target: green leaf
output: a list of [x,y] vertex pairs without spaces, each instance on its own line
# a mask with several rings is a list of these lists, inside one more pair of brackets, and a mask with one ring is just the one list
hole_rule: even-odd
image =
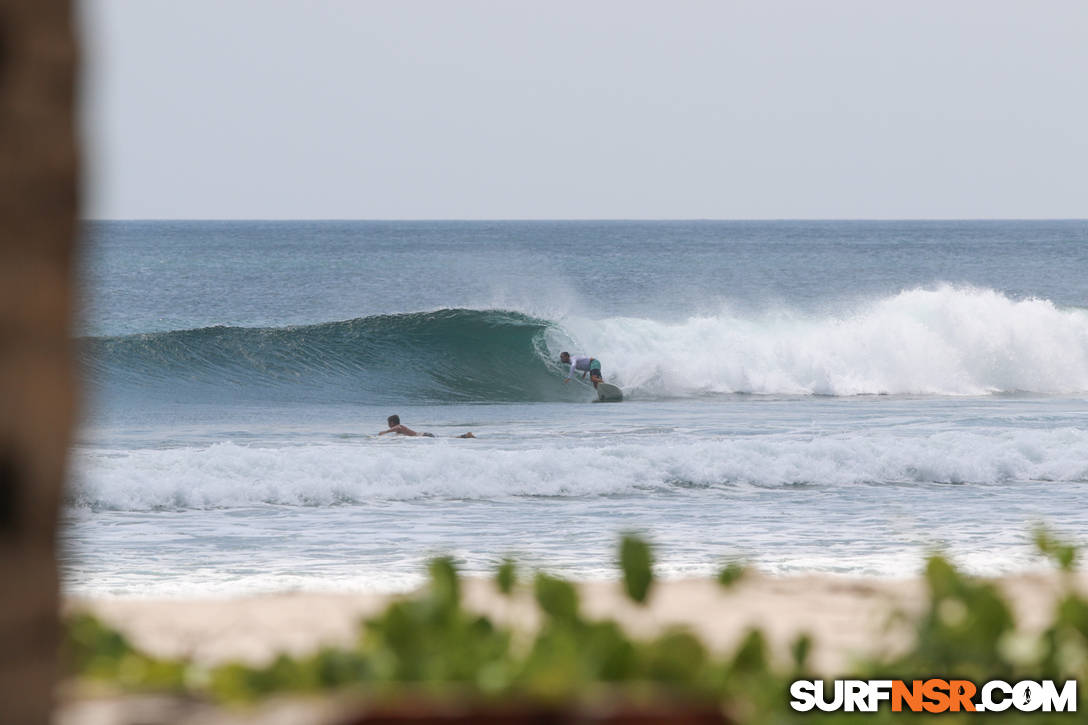
[[724,567],[720,572],[717,578],[718,583],[724,588],[729,588],[733,586],[743,578],[747,572],[747,568],[743,563],[737,562],[731,562]]
[[1034,532],[1034,541],[1039,552],[1045,555],[1058,565],[1060,570],[1068,573],[1074,571],[1078,552],[1075,545],[1060,541],[1050,534],[1044,526],[1038,526]]
[[796,637],[791,646],[791,653],[795,669],[798,671],[802,671],[806,669],[808,664],[808,659],[812,650],[813,642],[812,637],[807,633],[802,633]]
[[443,610],[455,610],[459,608],[460,598],[460,590],[457,572],[452,557],[440,557],[432,560],[429,566],[429,572],[431,576],[431,591],[436,601]]
[[509,596],[512,592],[517,580],[517,575],[516,566],[513,560],[506,558],[499,566],[496,573],[496,585],[502,594]]
[[572,622],[578,618],[578,599],[576,591],[570,583],[543,573],[538,573],[535,579],[534,588],[536,599],[542,610],[550,617],[556,620],[567,622]]
[[620,562],[623,574],[623,580],[626,593],[633,601],[644,605],[653,582],[652,566],[653,562],[651,550],[646,542],[632,535],[625,535],[622,539],[620,549]]

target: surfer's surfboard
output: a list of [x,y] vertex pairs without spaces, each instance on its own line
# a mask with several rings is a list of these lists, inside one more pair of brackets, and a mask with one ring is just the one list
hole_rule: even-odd
[[598,397],[596,402],[619,402],[623,400],[623,394],[621,389],[614,385],[602,382],[597,385],[596,389]]

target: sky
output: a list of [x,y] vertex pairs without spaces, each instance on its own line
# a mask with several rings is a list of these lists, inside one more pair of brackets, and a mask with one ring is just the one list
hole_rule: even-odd
[[363,2],[253,0],[77,0],[84,50],[81,108],[85,153],[84,216],[90,218],[303,219],[757,219],[1087,218],[1088,201],[1088,3],[1082,0],[1004,1],[769,0],[696,2],[463,0]]

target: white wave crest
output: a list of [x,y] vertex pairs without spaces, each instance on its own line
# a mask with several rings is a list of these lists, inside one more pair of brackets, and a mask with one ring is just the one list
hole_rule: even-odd
[[682,493],[685,488],[810,485],[829,486],[910,483],[991,483],[1011,481],[1088,481],[1088,430],[1066,428],[1054,430],[950,431],[906,438],[893,432],[856,432],[801,438],[781,435],[634,445],[627,443],[502,449],[440,441],[398,441],[391,446],[378,443],[305,445],[276,448],[249,447],[227,442],[203,447],[123,451],[79,450],[75,457],[75,481],[68,498],[73,506],[124,510],[227,508],[257,505],[324,506],[385,500],[440,499],[491,499],[515,496],[552,496],[587,497],[618,495],[659,488]]
[[946,286],[933,289],[911,289],[845,314],[809,315],[786,311],[747,316],[728,310],[714,316],[695,317],[673,324],[637,318],[616,318],[597,321],[569,318],[562,324],[577,346],[604,361],[606,377],[631,392],[649,397],[728,393],[845,395],[893,394],[979,395],[1003,392],[1074,393],[1088,391],[1088,310],[1059,308],[1046,299],[1016,300],[994,290]]

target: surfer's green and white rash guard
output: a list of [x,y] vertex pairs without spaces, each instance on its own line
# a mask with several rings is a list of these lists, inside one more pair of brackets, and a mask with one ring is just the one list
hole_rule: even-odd
[[587,356],[571,356],[570,369],[566,378],[571,378],[576,371],[588,372],[592,369],[591,362],[595,362],[594,358]]

